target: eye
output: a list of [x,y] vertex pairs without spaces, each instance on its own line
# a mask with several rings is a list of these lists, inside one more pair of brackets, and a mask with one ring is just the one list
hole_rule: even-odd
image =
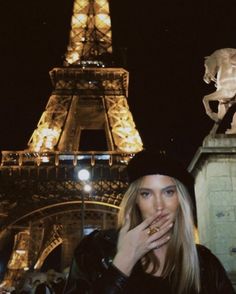
[[148,191],[140,191],[139,194],[142,198],[146,198],[150,196],[150,192]]
[[172,188],[170,189],[168,189],[164,191],[164,194],[169,197],[173,196],[175,194],[176,190]]

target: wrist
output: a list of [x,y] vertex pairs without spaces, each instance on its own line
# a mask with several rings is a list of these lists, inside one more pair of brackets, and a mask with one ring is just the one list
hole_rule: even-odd
[[135,263],[136,262],[131,259],[126,257],[121,254],[117,253],[113,260],[113,265],[122,273],[127,276],[130,276],[132,270]]

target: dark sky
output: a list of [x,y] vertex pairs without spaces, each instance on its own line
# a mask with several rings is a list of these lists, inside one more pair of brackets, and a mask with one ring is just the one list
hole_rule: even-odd
[[[236,48],[236,0],[154,0],[150,1],[118,0],[111,0],[111,9],[114,51],[119,52],[122,48],[126,48],[127,63],[126,68],[130,73],[130,85],[128,102],[145,147],[153,147],[170,150],[175,153],[187,164],[191,159],[202,142],[203,138],[209,133],[213,123],[205,114],[202,102],[203,95],[214,91],[214,86],[205,85],[202,79],[204,71],[204,56],[210,55],[217,49],[229,47]],[[0,91],[1,99],[0,122],[0,150],[21,150],[27,148],[27,143],[46,105],[52,89],[48,73],[53,67],[62,65],[62,57],[66,51],[69,34],[73,0],[20,0],[6,1],[0,0],[0,52],[1,62]]]

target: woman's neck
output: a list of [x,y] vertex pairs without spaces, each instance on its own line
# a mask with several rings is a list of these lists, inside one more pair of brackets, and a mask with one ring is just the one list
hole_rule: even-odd
[[158,258],[160,265],[157,271],[154,275],[155,276],[162,276],[163,271],[165,263],[166,258],[166,254],[168,245],[166,244],[161,247],[157,249],[153,250],[154,253],[157,258]]
[[[165,262],[166,254],[168,245],[166,244],[161,247],[157,249],[153,250],[154,255],[156,256],[159,261],[159,267],[157,271],[153,274],[151,275],[159,277],[163,275],[162,274]],[[150,273],[152,268],[152,264],[150,264],[150,265],[145,272]]]

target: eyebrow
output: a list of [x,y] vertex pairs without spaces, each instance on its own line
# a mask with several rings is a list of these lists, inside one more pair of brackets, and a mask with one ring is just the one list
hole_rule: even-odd
[[[161,189],[162,193],[163,192],[167,190],[173,188],[171,189],[176,189],[176,185],[171,185],[167,186]],[[153,189],[148,188],[144,187],[141,187],[137,190],[140,191],[144,190],[148,191],[152,191]]]
[[176,189],[176,185],[170,185],[166,187],[165,187],[162,189],[160,190],[165,191],[169,189]]

